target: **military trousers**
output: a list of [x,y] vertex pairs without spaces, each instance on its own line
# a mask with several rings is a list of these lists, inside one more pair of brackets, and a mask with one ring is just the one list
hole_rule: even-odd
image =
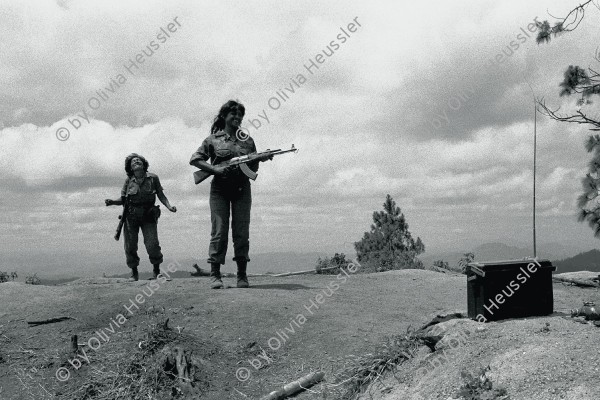
[[248,179],[230,182],[223,182],[212,179],[209,202],[211,213],[211,238],[209,246],[209,257],[207,261],[211,263],[225,264],[225,259],[228,245],[229,221],[231,215],[231,225],[234,253],[234,260],[250,260],[248,256],[249,248],[249,231],[251,204],[251,186]]
[[144,238],[144,244],[150,259],[151,265],[161,264],[163,261],[163,256],[158,238],[157,227],[157,221],[145,214],[143,218],[127,218],[124,227],[124,244],[126,256],[126,260],[128,267],[133,268],[138,266],[140,261],[138,254],[138,239],[140,228]]

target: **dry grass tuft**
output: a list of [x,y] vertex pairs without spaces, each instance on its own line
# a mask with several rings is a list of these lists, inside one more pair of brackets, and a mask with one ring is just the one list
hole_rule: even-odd
[[[177,378],[177,371],[166,367],[166,356],[165,351],[176,345],[186,341],[185,336],[170,329],[167,321],[150,324],[143,338],[138,344],[138,348],[134,351],[127,351],[119,354],[107,353],[104,358],[101,369],[92,367],[84,383],[64,394],[60,397],[67,400],[157,400],[184,398],[190,393],[183,393],[181,382]],[[195,376],[188,384],[195,388],[196,398],[200,394],[199,381]]]
[[427,344],[426,340],[423,336],[421,331],[412,330],[409,328],[405,334],[392,336],[384,344],[379,346],[374,353],[370,353],[362,356],[348,356],[343,361],[345,365],[342,369],[335,374],[334,381],[339,385],[344,387],[344,392],[341,398],[348,399],[354,399],[366,388],[378,380],[386,372],[394,373],[395,368],[413,357],[419,348]]

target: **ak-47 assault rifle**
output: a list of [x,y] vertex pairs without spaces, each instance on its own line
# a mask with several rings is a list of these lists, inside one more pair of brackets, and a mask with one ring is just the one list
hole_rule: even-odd
[[[249,178],[253,180],[259,175],[250,169],[247,164],[265,156],[273,156],[290,152],[296,152],[299,150],[292,144],[291,148],[287,150],[283,150],[279,149],[275,150],[267,150],[263,152],[249,154],[244,156],[236,157],[215,165],[216,166],[225,166],[230,167],[239,166],[240,170]],[[200,170],[193,173],[195,184],[198,184],[206,179],[213,174],[202,170]]]

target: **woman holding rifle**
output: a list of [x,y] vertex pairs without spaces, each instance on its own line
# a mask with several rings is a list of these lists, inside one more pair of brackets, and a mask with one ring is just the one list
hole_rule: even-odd
[[[237,167],[228,167],[216,165],[235,157],[242,156],[257,152],[255,144],[252,138],[240,132],[240,125],[245,113],[245,107],[238,102],[230,100],[222,106],[211,127],[211,133],[191,157],[190,164],[204,171],[214,175],[211,185],[210,193],[211,227],[211,238],[209,246],[209,257],[207,261],[211,264],[211,288],[216,289],[223,288],[223,283],[221,279],[220,268],[225,262],[228,243],[229,221],[231,212],[231,226],[235,260],[237,265],[237,288],[248,288],[249,284],[246,271],[247,267],[249,247],[249,231],[251,204],[251,190],[249,178]],[[272,159],[272,156],[267,155],[247,164],[252,171],[257,172],[260,162]]]

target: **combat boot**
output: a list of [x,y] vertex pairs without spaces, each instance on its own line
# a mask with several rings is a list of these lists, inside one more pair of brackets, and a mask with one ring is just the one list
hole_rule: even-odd
[[224,287],[223,283],[221,279],[220,268],[220,264],[216,263],[211,263],[211,273],[210,275],[211,289],[221,289]]
[[240,288],[248,288],[249,284],[246,271],[247,267],[247,260],[236,260],[238,272],[237,270],[237,287]]
[[153,267],[153,278],[155,281],[160,273],[161,275],[160,264],[155,264]]
[[129,281],[138,281],[139,279],[139,275],[137,266],[135,267],[131,267],[131,277],[130,275]]

